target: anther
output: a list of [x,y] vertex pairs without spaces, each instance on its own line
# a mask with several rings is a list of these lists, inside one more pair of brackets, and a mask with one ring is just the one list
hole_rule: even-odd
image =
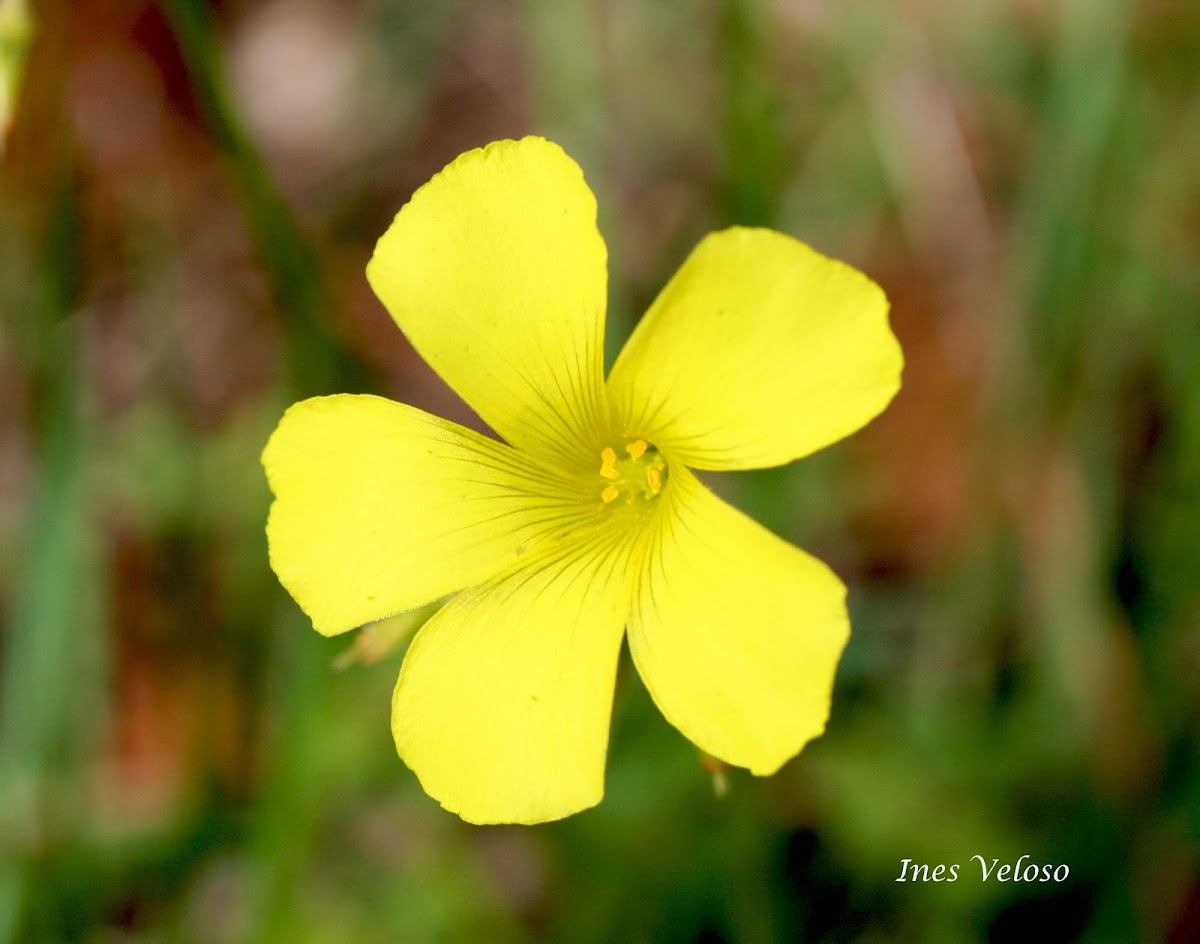
[[630,440],[621,440],[600,450],[599,497],[603,506],[626,506],[638,508],[658,497],[668,478],[668,466],[656,448],[647,439],[638,438]]
[[616,467],[617,457],[616,452],[610,447],[605,447],[601,453],[601,458],[602,462],[600,472],[601,477],[611,480],[619,479],[620,473]]

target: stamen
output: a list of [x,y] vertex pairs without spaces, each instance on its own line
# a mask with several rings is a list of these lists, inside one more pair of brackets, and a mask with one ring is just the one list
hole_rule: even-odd
[[616,467],[617,457],[616,452],[610,447],[605,447],[601,453],[602,464],[600,471],[601,477],[611,480],[619,479],[620,473]]
[[600,451],[600,485],[599,498],[603,506],[628,507],[640,514],[647,503],[657,499],[666,484],[669,473],[666,461],[654,445],[644,438],[622,439],[611,445],[604,446]]

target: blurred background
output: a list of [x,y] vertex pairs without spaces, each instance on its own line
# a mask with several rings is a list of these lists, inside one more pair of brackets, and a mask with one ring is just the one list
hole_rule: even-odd
[[[0,121],[9,124],[0,174],[0,942],[343,942],[1200,941],[1200,5],[1191,0],[547,0],[428,3],[417,0],[0,0]],[[609,357],[700,235],[731,222],[775,226],[863,269],[886,288],[907,360],[904,388],[885,415],[852,438],[788,468],[720,478],[714,487],[774,530],[832,564],[849,586],[853,626],[826,734],[770,780],[729,770],[723,798],[693,748],[661,719],[623,656],[603,805],[563,822],[532,828],[474,828],[443,812],[396,757],[387,723],[400,648],[317,636],[268,568],[263,530],[269,498],[257,456],[286,404],[310,394],[370,390],[479,426],[405,343],[362,275],[374,242],[415,187],[465,149],[530,131],[558,140],[586,169],[610,249]],[[984,882],[973,856],[1013,863],[1019,855],[1071,870],[1062,884]],[[897,883],[903,859],[962,867],[955,884]]]

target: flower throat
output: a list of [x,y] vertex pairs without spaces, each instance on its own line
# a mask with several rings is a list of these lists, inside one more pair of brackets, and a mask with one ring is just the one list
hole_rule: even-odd
[[668,478],[668,468],[665,460],[654,445],[640,438],[604,447],[601,451],[599,474],[601,481],[599,496],[602,503],[608,506],[622,505],[631,506],[643,504],[652,501],[658,497]]

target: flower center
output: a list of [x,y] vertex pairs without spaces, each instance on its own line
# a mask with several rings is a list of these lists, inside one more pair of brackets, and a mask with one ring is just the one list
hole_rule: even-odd
[[601,450],[599,476],[601,480],[599,498],[604,505],[632,505],[646,503],[657,498],[668,478],[668,468],[665,460],[654,445],[641,438],[619,442],[614,446],[606,446]]

